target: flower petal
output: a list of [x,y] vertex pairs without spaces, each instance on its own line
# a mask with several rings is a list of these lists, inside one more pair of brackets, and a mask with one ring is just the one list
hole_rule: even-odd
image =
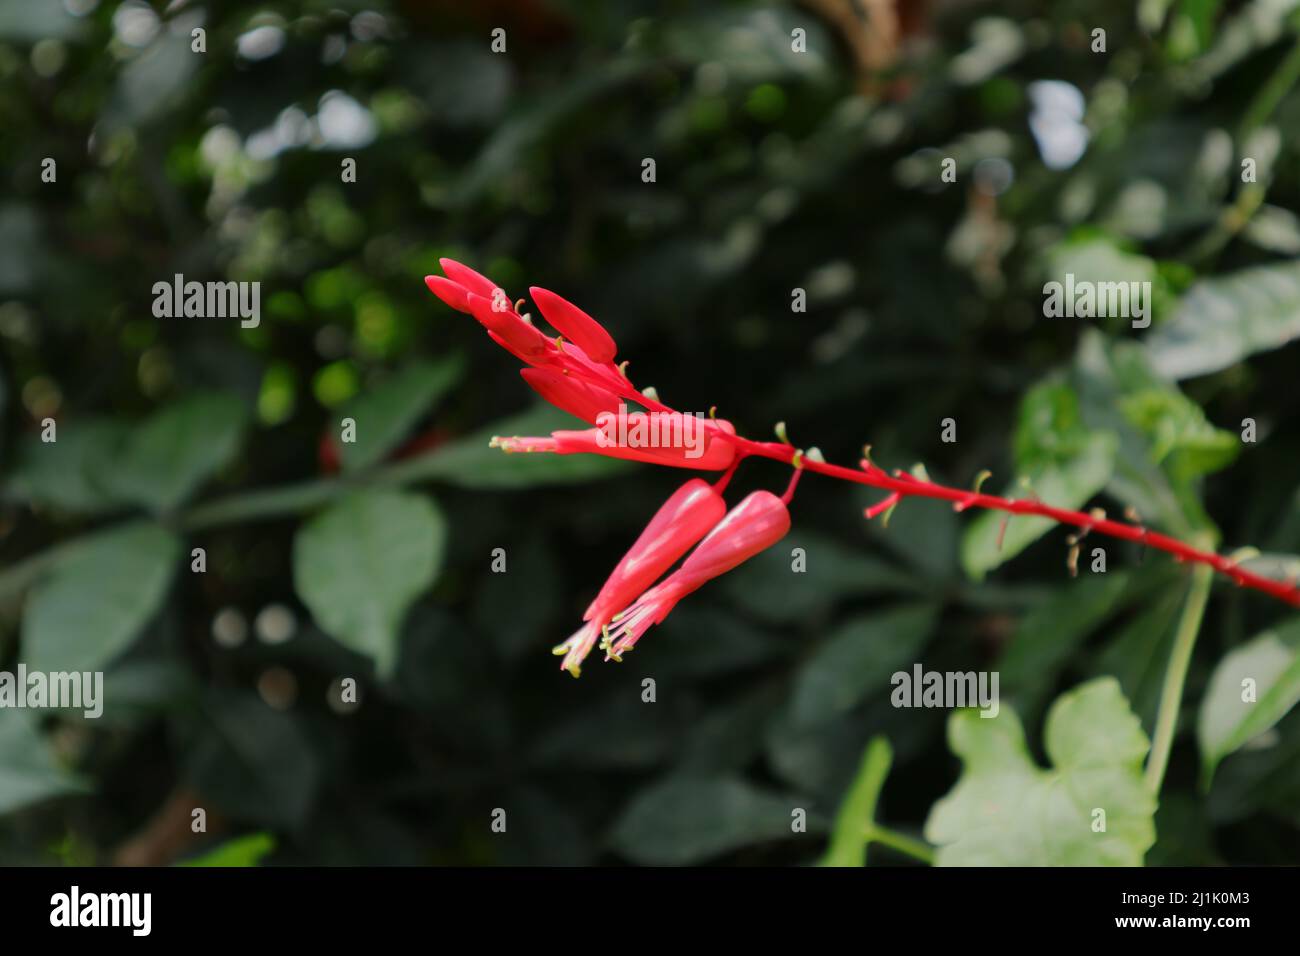
[[543,316],[554,328],[581,348],[597,363],[607,363],[613,360],[617,352],[616,343],[602,325],[582,310],[555,293],[539,287],[531,287],[529,291]]
[[621,403],[620,397],[596,385],[581,381],[575,377],[549,368],[526,368],[520,370],[520,374],[534,391],[551,404],[591,424],[596,424],[601,413],[616,413]]
[[428,274],[425,278],[426,284],[430,291],[442,301],[453,309],[466,313],[470,312],[467,300],[467,290],[459,284],[443,277]]
[[442,258],[438,261],[449,279],[464,287],[469,292],[491,299],[493,292],[499,286],[485,276],[466,266],[454,260],[447,258]]
[[471,314],[514,353],[527,361],[532,361],[531,357],[541,356],[551,344],[540,331],[524,320],[511,308],[495,308],[496,303],[489,299],[471,292],[466,298]]

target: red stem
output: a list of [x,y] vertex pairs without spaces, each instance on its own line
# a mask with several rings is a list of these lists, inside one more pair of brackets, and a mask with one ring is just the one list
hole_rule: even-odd
[[[801,462],[802,468],[829,477],[883,489],[902,498],[916,496],[952,501],[957,511],[973,507],[1000,511],[1015,515],[1029,515],[1045,517],[1062,524],[1124,540],[1133,541],[1173,555],[1177,560],[1207,565],[1230,578],[1239,586],[1252,588],[1296,606],[1300,606],[1300,587],[1295,583],[1282,582],[1239,568],[1235,560],[1193,546],[1141,526],[1051,506],[1034,499],[1008,499],[975,491],[945,486],[898,472],[891,476],[868,461],[862,461],[860,469],[852,469],[808,458],[805,453]],[[798,450],[789,444],[755,441],[717,429],[713,434],[734,444],[740,454],[727,475],[728,479],[741,458],[751,455],[773,459],[793,465]],[[611,366],[598,382],[625,398],[640,402],[652,411],[673,412],[671,408],[640,393],[627,377]],[[610,381],[609,372],[618,381]]]
[[[804,469],[834,478],[883,489],[902,497],[913,496],[941,499],[954,502],[962,510],[973,507],[1002,511],[1017,515],[1045,516],[1057,522],[1125,540],[1134,541],[1171,554],[1181,561],[1205,564],[1234,580],[1238,585],[1258,590],[1300,607],[1300,588],[1242,569],[1230,558],[1194,547],[1169,536],[1142,527],[1084,513],[1054,507],[1032,499],[1013,500],[969,490],[954,488],[904,475],[891,476],[868,461],[858,470],[813,460],[804,455],[802,464]],[[718,432],[718,436],[733,441],[742,454],[765,457],[792,464],[796,450],[787,444],[755,441]]]

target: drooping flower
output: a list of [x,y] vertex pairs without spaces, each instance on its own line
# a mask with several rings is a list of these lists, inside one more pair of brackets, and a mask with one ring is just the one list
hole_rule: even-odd
[[734,435],[736,430],[730,422],[719,419],[705,419],[676,412],[634,412],[605,419],[603,411],[598,418],[602,425],[593,429],[553,431],[550,437],[493,437],[491,445],[507,452],[543,452],[561,454],[595,454],[674,467],[710,471],[723,470],[733,463],[736,453],[734,445],[726,439],[715,437],[718,433]]
[[584,625],[553,651],[565,655],[561,667],[577,676],[582,662],[616,612],[624,607],[656,580],[721,520],[727,508],[718,489],[699,478],[693,478],[680,487],[658,510],[647,526],[616,567],[584,615]]
[[633,647],[649,627],[662,622],[680,600],[710,580],[726,573],[783,538],[791,526],[786,502],[770,492],[761,490],[750,494],[728,513],[699,544],[677,571],[645,593],[616,617],[608,629],[604,643],[607,659],[618,659]]

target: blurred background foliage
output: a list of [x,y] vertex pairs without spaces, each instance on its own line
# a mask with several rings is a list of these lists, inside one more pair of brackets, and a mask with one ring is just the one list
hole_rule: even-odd
[[[683,475],[601,461],[497,455],[486,436],[563,427],[563,416],[534,410],[510,358],[423,288],[441,255],[466,261],[517,294],[537,283],[573,299],[610,326],[635,377],[678,408],[718,411],[756,438],[784,419],[795,442],[851,463],[869,441],[876,461],[965,486],[985,467],[1013,494],[1022,475],[1051,503],[1136,510],[1154,528],[1262,550],[1256,565],[1287,575],[1300,545],[1294,336],[1300,333],[1300,44],[1295,0],[1121,0],[742,3],[560,0],[162,3],[8,0],[0,8],[0,468],[0,667],[106,669],[104,718],[0,710],[0,862],[805,863],[821,857],[839,805],[916,835],[958,774],[941,711],[891,708],[889,674],[922,661],[928,670],[997,669],[1035,760],[1070,770],[1050,736],[1077,726],[1086,707],[1128,703],[1149,737],[1188,575],[1164,557],[1106,541],[1108,571],[1067,574],[1065,533],[1015,521],[999,551],[997,518],[958,516],[940,503],[905,502],[886,529],[859,516],[876,495],[809,477],[795,501],[790,547],[804,547],[809,571],[793,575],[784,545],[691,598],[621,666],[592,661],[576,683],[550,657],[622,552]],[[1192,666],[1149,863],[1293,863],[1300,858],[1300,716],[1293,714],[1300,636],[1282,604],[1217,583]],[[1154,324],[1042,317],[1043,283],[1064,275],[1153,283]],[[261,282],[261,322],[153,317],[153,288],[175,276]],[[1234,706],[1237,673],[1259,674],[1268,704],[1245,717]],[[784,468],[758,461],[737,475],[735,494],[785,483]],[[931,819],[933,833],[961,830],[959,800]],[[1042,731],[1051,700],[1090,679],[1111,676],[1066,699]],[[336,443],[342,416],[359,421],[357,445]],[[344,677],[360,681],[360,704],[340,703]],[[209,811],[208,833],[191,833],[192,807]],[[793,806],[808,809],[808,833],[790,831]],[[489,830],[494,808],[508,811],[507,834]],[[43,419],[57,421],[57,443],[40,441]]]

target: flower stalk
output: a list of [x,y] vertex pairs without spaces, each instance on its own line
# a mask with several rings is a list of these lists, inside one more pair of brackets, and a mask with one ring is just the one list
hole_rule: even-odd
[[[472,314],[506,350],[529,366],[522,373],[530,386],[549,402],[599,427],[583,431],[557,431],[548,437],[493,438],[493,446],[515,452],[592,453],[682,468],[726,471],[715,490],[719,496],[737,467],[747,457],[767,458],[788,464],[795,470],[783,495],[756,491],[709,529],[681,540],[669,564],[695,545],[680,569],[615,613],[609,601],[597,601],[603,611],[555,651],[565,655],[564,667],[574,673],[595,642],[593,624],[604,619],[600,644],[609,659],[619,660],[653,624],[660,623],[684,596],[780,540],[789,528],[788,507],[804,472],[878,488],[887,494],[863,512],[867,520],[888,516],[908,497],[947,500],[958,513],[974,507],[1003,512],[1006,518],[1036,515],[1079,530],[1069,538],[1071,572],[1075,570],[1079,541],[1092,532],[1171,554],[1176,561],[1198,565],[1166,684],[1161,716],[1167,724],[1181,694],[1183,677],[1214,571],[1237,583],[1300,607],[1300,586],[1242,569],[1239,556],[1226,556],[1149,529],[1134,516],[1130,522],[1112,520],[1098,507],[1085,512],[1053,507],[1027,487],[1027,498],[1007,498],[980,491],[988,472],[981,472],[970,490],[934,483],[920,464],[909,472],[882,469],[870,459],[869,445],[856,469],[828,463],[816,449],[806,452],[790,442],[783,422],[776,425],[777,442],[751,440],[739,434],[713,410],[701,423],[707,439],[704,453],[690,454],[681,447],[645,447],[623,438],[612,442],[603,427],[611,414],[636,418],[641,426],[664,420],[678,423],[688,418],[661,401],[655,389],[638,390],[627,374],[627,361],[615,364],[618,352],[614,339],[595,319],[557,294],[535,287],[529,290],[541,314],[559,333],[552,339],[520,317],[506,292],[469,267],[443,259],[446,278],[426,276],[428,287],[447,305]],[[1158,787],[1173,728],[1161,725],[1148,773]],[[628,562],[664,515],[663,508],[623,562]],[[630,402],[646,411],[626,413]],[[621,601],[633,595],[619,591]]]

